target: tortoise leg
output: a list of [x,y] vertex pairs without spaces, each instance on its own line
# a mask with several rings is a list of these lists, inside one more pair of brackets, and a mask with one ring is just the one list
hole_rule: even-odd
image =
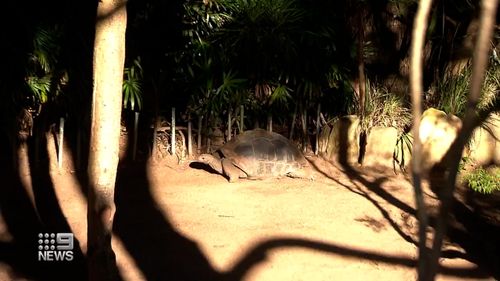
[[242,173],[242,171],[233,164],[229,159],[225,158],[223,159],[222,160],[222,166],[225,176],[226,174],[229,178],[229,182],[236,182],[239,178]]
[[293,171],[287,173],[287,176],[294,178],[300,178],[304,179],[315,180],[316,178],[313,173],[311,169],[307,167],[306,167],[302,169],[297,169]]

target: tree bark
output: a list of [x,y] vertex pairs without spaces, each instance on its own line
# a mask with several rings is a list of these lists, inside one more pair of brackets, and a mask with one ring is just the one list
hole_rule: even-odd
[[422,76],[423,69],[422,62],[422,52],[424,45],[428,19],[431,7],[432,0],[422,0],[419,5],[415,20],[412,38],[411,63],[410,84],[412,99],[413,127],[412,131],[414,136],[413,140],[412,157],[412,176],[417,212],[417,216],[419,223],[418,268],[417,266],[418,276],[418,280],[430,280],[428,272],[429,266],[429,260],[426,246],[427,238],[426,233],[428,222],[427,214],[423,196],[421,182],[422,173],[421,152],[421,143],[419,135],[420,123],[422,112],[423,77]]
[[89,181],[88,198],[88,247],[87,254],[88,260],[89,280],[114,280],[118,278],[115,256],[111,246],[112,227],[115,210],[114,193],[118,161],[122,92],[123,73],[125,53],[125,32],[127,19],[126,0],[100,0],[98,3],[94,47],[93,70],[93,94],[91,118],[91,129],[88,174]]

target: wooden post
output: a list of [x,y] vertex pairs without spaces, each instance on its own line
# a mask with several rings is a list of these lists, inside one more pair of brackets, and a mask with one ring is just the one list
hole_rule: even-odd
[[272,115],[270,114],[268,114],[267,121],[267,130],[270,132],[274,131],[273,130],[272,126],[273,128]]
[[304,153],[307,152],[307,136],[308,138],[307,131],[307,111],[304,107],[302,114],[302,122],[303,140],[303,151]]
[[161,85],[161,75],[160,75],[158,84],[154,79],[152,84],[153,88],[154,98],[154,117],[153,132],[153,136],[151,154],[152,160],[156,161],[156,160],[158,156],[158,130],[161,125],[160,116],[160,112],[159,108],[160,100],[159,94]]
[[315,144],[315,155],[318,155],[319,151],[319,143],[320,125],[321,105],[319,102],[317,109],[316,129]]
[[161,124],[160,117],[157,110],[156,115],[154,120],[153,131],[153,138],[151,154],[153,154],[150,156],[154,159],[152,160],[156,160],[158,155],[158,130]]
[[133,145],[132,156],[132,160],[135,161],[137,152],[137,148],[138,132],[139,113],[140,112],[134,112],[134,130]]
[[242,104],[240,107],[240,132],[241,134],[244,130],[244,107]]
[[59,128],[59,132],[58,149],[59,147],[58,154],[58,166],[59,170],[62,166],[63,150],[64,126],[64,122],[65,120],[62,116],[60,119]]
[[198,127],[197,144],[197,149],[198,153],[201,153],[201,147],[202,135],[201,137],[202,131],[202,121],[203,117],[202,116],[198,116]]
[[175,138],[175,107],[172,107],[172,112],[171,129],[171,151],[172,155],[175,155],[176,148]]
[[192,123],[190,115],[188,115],[188,126],[187,130],[188,135],[187,146],[188,157],[191,157],[192,153]]
[[292,115],[292,119],[289,138],[291,140],[293,139],[295,126],[296,121],[296,117],[297,113],[298,105],[296,104]]
[[229,141],[231,140],[232,128],[232,121],[231,123],[232,117],[231,110],[229,110],[228,113],[228,123],[227,140]]

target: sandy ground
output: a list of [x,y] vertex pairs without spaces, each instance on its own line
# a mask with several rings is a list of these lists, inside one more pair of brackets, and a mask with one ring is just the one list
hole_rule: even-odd
[[[117,210],[115,220],[113,244],[121,277],[125,280],[242,280],[250,281],[283,280],[416,280],[416,222],[411,183],[402,175],[342,168],[317,157],[308,157],[317,173],[315,181],[286,178],[253,181],[247,179],[231,184],[222,176],[199,164],[186,162],[179,164],[167,160],[151,165],[142,164],[124,165],[119,168],[116,195]],[[50,177],[60,210],[79,243],[82,253],[86,254],[86,198],[76,172],[69,166],[59,170],[51,159]],[[441,273],[438,280],[495,280],[490,274],[467,255],[466,250],[458,244],[449,242],[445,246],[445,250],[456,254],[441,258]],[[0,259],[0,280],[33,280],[28,271]],[[0,216],[0,240],[5,244],[15,241]],[[430,204],[436,203],[431,192],[427,191],[427,199]]]

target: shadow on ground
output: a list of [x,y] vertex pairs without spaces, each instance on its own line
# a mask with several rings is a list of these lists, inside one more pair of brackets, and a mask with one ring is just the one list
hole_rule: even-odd
[[[1,157],[0,177],[2,181],[0,192],[0,213],[5,222],[8,231],[12,237],[12,241],[7,241],[0,242],[0,261],[9,265],[13,268],[11,279],[22,277],[37,280],[67,280],[68,276],[72,276],[72,280],[87,280],[86,273],[85,258],[80,250],[79,243],[75,238],[73,251],[74,257],[72,261],[61,261],[55,262],[39,260],[38,251],[38,233],[72,232],[60,208],[54,190],[54,186],[50,178],[48,161],[42,161],[35,170],[33,161],[29,163],[32,170],[31,176],[33,197],[30,196],[20,177],[20,171],[12,165],[12,157],[9,143],[5,142],[6,138],[2,137],[0,145],[1,154],[8,157]],[[42,153],[42,157],[46,157],[47,153]]]
[[[465,253],[455,250],[442,250],[441,258],[459,258],[467,260],[477,265],[479,269],[470,271],[465,274],[480,278],[493,277],[498,280],[500,276],[500,248],[499,244],[500,230],[500,211],[494,207],[500,202],[498,194],[486,198],[475,194],[471,196],[471,191],[467,191],[469,199],[467,204],[455,197],[453,204],[453,210],[449,223],[446,245],[456,244],[465,250]],[[343,183],[320,169],[314,162],[310,161],[317,171],[347,189],[371,202],[381,213],[394,230],[404,239],[408,242],[417,245],[418,242],[390,217],[388,213],[374,198],[377,197],[396,207],[406,216],[410,216],[416,219],[416,210],[385,190],[382,186],[388,178],[382,174],[373,181],[367,179],[362,175],[362,171],[355,168],[345,162],[339,165],[344,173],[349,177],[351,186]],[[435,215],[431,215],[429,219],[430,226],[434,227],[436,220]],[[440,266],[440,274],[449,274],[449,269]],[[489,213],[490,219],[480,214]],[[430,210],[432,214],[436,215],[437,211]],[[360,187],[365,186],[369,192]]]
[[[114,222],[114,231],[121,239],[127,250],[147,280],[218,280],[225,281],[242,280],[254,266],[266,260],[270,252],[282,248],[303,248],[325,253],[365,260],[369,260],[411,268],[415,267],[416,261],[404,256],[382,255],[374,252],[352,249],[333,244],[293,237],[276,237],[251,246],[250,250],[238,258],[234,267],[224,272],[220,272],[214,268],[196,243],[178,232],[169,219],[157,205],[150,190],[151,185],[147,172],[147,162],[136,162],[118,170],[115,198],[117,209]],[[32,280],[69,280],[85,280],[85,257],[78,252],[74,262],[66,264],[50,264],[38,262],[36,258],[37,239],[36,235],[40,232],[52,232],[69,231],[69,226],[62,213],[54,192],[54,187],[49,174],[49,167],[39,166],[31,178],[34,182],[36,209],[34,208],[17,175],[18,171],[8,168],[11,160],[7,157],[2,160],[3,167],[1,176],[6,180],[0,191],[0,204],[2,215],[13,238],[13,242],[0,242],[0,261],[12,267],[16,276],[25,276]],[[409,213],[414,215],[414,209],[393,197],[379,186],[384,180],[373,182],[360,182],[369,186],[374,193]],[[474,269],[441,267],[441,274],[482,278],[486,276]],[[0,143],[1,151],[9,155],[8,144]],[[357,193],[370,200],[371,194]],[[378,206],[382,213],[384,208]]]
[[149,280],[219,280],[220,276],[211,266],[195,242],[188,239],[176,231],[158,207],[151,194],[145,165],[137,163],[137,165],[118,170],[118,177],[115,194],[117,211],[115,215],[114,228],[115,233],[119,236],[145,276]]

